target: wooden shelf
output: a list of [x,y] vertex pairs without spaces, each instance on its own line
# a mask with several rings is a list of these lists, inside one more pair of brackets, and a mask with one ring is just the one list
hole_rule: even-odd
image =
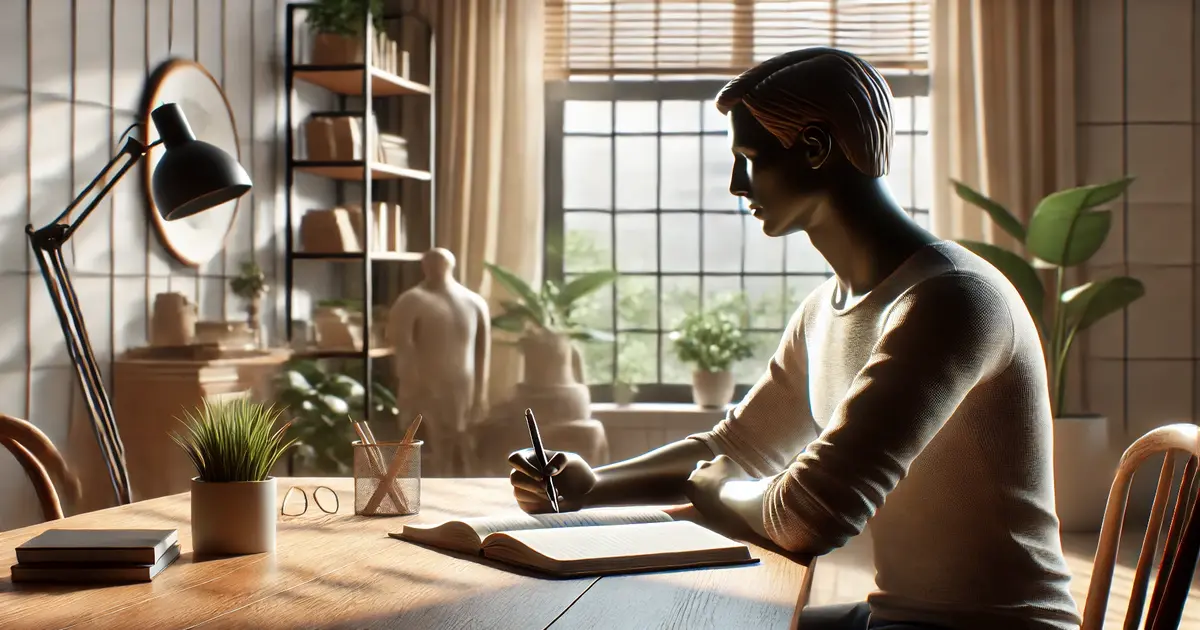
[[[293,252],[291,255],[293,259],[300,259],[334,261],[359,261],[364,259],[364,252]],[[374,251],[370,253],[370,260],[406,262],[420,261],[424,254],[419,252]]]
[[[321,162],[313,161],[296,161],[292,164],[296,170],[315,175],[343,181],[362,181],[364,173],[364,162],[360,161]],[[373,161],[370,167],[372,180],[379,180],[400,179],[404,178],[425,181],[431,180],[431,172],[399,167]]]
[[[293,66],[293,78],[330,90],[338,94],[357,96],[362,95],[364,83],[364,65],[347,65],[327,66],[305,64]],[[376,97],[410,95],[427,95],[431,93],[430,87],[376,68],[370,68],[372,95]]]
[[[314,348],[308,349],[297,350],[292,353],[292,358],[309,359],[337,359],[339,358],[350,359],[362,358],[362,351],[349,349],[343,350],[334,350]],[[368,356],[372,358],[382,358],[391,356],[394,349],[386,347],[377,347],[369,349]]]

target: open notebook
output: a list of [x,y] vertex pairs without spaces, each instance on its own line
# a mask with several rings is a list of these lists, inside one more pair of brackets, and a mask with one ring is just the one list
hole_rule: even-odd
[[600,508],[569,513],[532,515],[521,512],[449,521],[438,524],[409,524],[391,537],[481,556],[559,577],[569,577],[748,563],[755,562],[747,546],[688,521],[675,521],[664,511],[645,508]]

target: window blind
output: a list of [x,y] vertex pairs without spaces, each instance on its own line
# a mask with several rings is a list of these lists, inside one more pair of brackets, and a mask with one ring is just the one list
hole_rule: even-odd
[[795,49],[816,46],[832,46],[853,52],[881,69],[923,70],[928,65],[930,0],[546,0],[545,65],[547,80],[583,75],[734,75],[770,57]]

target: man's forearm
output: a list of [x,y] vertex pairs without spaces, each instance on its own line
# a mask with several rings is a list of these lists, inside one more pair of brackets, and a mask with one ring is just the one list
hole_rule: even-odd
[[595,469],[598,484],[587,494],[587,506],[646,504],[668,504],[689,502],[684,493],[685,483],[699,461],[713,459],[713,454],[703,442],[693,439],[683,439],[637,457]]

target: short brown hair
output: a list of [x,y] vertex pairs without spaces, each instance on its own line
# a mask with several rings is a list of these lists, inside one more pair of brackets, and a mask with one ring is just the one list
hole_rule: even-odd
[[761,125],[777,138],[786,149],[792,146],[803,128],[814,123],[824,123],[843,153],[855,168],[868,176],[881,177],[887,174],[894,131],[891,109],[892,94],[887,83],[874,67],[853,54],[833,48],[816,47],[793,51],[770,59],[744,72],[729,82],[717,96],[716,107],[725,115],[740,101]]

